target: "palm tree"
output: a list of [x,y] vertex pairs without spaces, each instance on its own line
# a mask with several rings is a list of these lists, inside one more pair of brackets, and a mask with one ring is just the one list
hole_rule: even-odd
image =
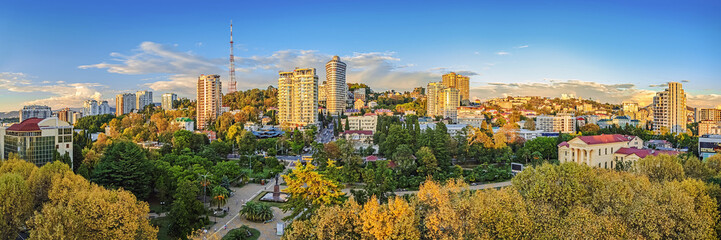
[[221,206],[226,204],[229,191],[225,188],[221,186],[216,186],[216,187],[212,189],[213,199],[218,205],[218,210],[219,210]]
[[253,202],[249,202],[240,210],[240,214],[245,216],[250,221],[258,222],[265,221],[269,220],[273,218],[273,213],[269,205],[263,203]]

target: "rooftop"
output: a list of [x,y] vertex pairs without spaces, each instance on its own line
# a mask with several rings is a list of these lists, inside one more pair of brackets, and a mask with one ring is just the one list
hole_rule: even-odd
[[20,123],[14,124],[8,128],[7,129],[7,130],[14,131],[22,131],[26,132],[33,131],[40,131],[40,126],[39,128],[38,123],[42,121],[44,119],[36,118],[30,118],[25,120]]
[[587,144],[591,145],[596,144],[614,143],[619,142],[627,142],[635,138],[635,136],[631,136],[618,134],[601,134],[603,135],[587,136],[582,136],[576,137]]
[[634,154],[638,156],[639,158],[643,158],[650,155],[655,156],[660,155],[658,154],[677,155],[681,152],[675,151],[665,150],[643,149],[639,149],[634,147],[632,148],[625,148],[625,147],[617,150],[615,153],[620,154],[629,155]]

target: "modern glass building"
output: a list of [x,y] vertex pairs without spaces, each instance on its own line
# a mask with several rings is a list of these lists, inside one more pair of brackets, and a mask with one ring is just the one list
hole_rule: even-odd
[[6,128],[0,128],[0,155],[4,159],[8,159],[11,154],[16,154],[22,159],[40,166],[53,161],[53,156],[57,150],[61,155],[68,153],[72,159],[73,146],[72,139],[73,128],[70,124],[55,117],[45,119],[31,118]]

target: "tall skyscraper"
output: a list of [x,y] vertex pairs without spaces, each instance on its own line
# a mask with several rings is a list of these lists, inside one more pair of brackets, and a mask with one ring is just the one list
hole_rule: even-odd
[[346,64],[340,61],[339,56],[334,56],[326,65],[326,95],[326,107],[328,112],[333,115],[340,115],[346,109],[346,96],[347,98],[346,89]]
[[120,116],[121,115],[131,113],[135,108],[136,110],[136,98],[135,94],[131,93],[123,93],[125,94],[120,94],[116,95],[116,116]]
[[136,93],[136,108],[140,111],[144,109],[146,105],[153,105],[153,98],[152,91],[139,91],[137,92]]
[[442,82],[445,87],[450,88],[455,88],[459,90],[460,94],[461,101],[464,100],[469,100],[469,77],[458,74],[452,72],[442,76]]
[[457,110],[460,105],[460,90],[453,88],[445,88],[442,92],[442,96],[443,114],[444,118],[451,118],[453,122],[457,122]]
[[211,121],[215,120],[221,112],[222,100],[222,94],[220,76],[218,75],[202,75],[198,78],[197,93],[197,125],[200,130],[205,129]]
[[686,114],[686,96],[681,83],[673,82],[669,82],[668,87],[665,91],[659,92],[653,97],[653,130],[658,133],[666,130],[672,133],[682,133],[686,132],[687,117]]
[[[282,126],[287,127],[303,126],[316,123],[318,119],[317,108],[318,110],[318,78],[315,68],[306,68],[300,69],[298,68],[291,72],[279,72],[278,105],[279,110],[278,117],[278,121]],[[329,97],[328,104],[331,102]]]
[[162,95],[161,102],[161,107],[165,110],[170,110],[174,109],[173,106],[173,102],[177,100],[177,95],[174,93],[166,93]]
[[427,116],[432,117],[444,114],[442,112],[442,105],[439,100],[442,90],[446,87],[441,83],[432,82],[427,85],[426,93],[427,103],[426,101],[427,109]]
[[52,111],[50,107],[42,105],[27,105],[29,106],[24,106],[22,110],[20,112],[20,120],[21,122],[27,119],[32,118],[38,118],[43,119],[47,118],[52,117]]
[[324,107],[327,106],[327,83],[328,82],[324,81],[320,84],[319,83],[318,92],[318,96],[319,105]]

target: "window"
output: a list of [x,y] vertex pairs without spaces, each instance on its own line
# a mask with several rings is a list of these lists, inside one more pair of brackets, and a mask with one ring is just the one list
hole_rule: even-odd
[[604,168],[608,168],[608,162],[604,162]]

